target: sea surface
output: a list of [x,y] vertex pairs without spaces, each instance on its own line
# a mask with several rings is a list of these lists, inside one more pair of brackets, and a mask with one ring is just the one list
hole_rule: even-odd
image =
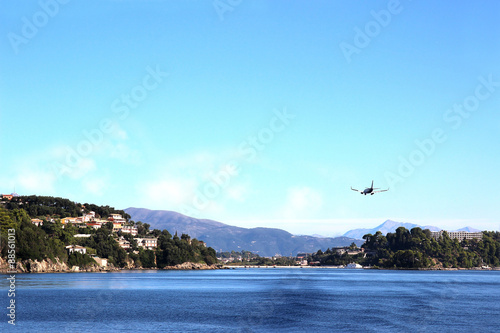
[[302,269],[282,268],[238,269],[207,271],[124,271],[116,273],[16,274],[16,327],[7,324],[8,286],[5,274],[0,276],[2,319],[0,331],[37,332],[274,332],[500,332],[500,271],[388,271],[312,268]]

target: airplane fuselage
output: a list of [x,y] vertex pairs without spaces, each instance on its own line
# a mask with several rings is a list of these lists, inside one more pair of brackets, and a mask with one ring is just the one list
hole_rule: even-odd
[[[366,188],[363,191],[352,188],[352,186],[351,185],[351,190],[356,191],[362,194],[362,195],[366,195],[368,194],[372,195],[376,193],[388,191],[390,189],[382,190],[378,189],[380,188],[374,188],[373,185],[373,180],[371,186],[372,187]],[[376,190],[378,191],[375,191]]]

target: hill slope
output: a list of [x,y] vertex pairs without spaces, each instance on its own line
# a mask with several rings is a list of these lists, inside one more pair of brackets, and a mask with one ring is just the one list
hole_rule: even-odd
[[244,228],[232,226],[212,220],[192,218],[173,211],[151,210],[140,208],[128,208],[124,211],[130,215],[132,220],[150,224],[152,229],[168,230],[172,234],[176,232],[180,234],[187,233],[193,238],[205,241],[207,245],[219,251],[236,251],[247,250],[263,256],[273,256],[277,254],[285,256],[294,255],[301,252],[315,252],[320,249],[325,250],[332,247],[347,246],[354,242],[359,246],[364,242],[347,237],[321,238],[310,236],[297,236],[281,229],[267,228]]

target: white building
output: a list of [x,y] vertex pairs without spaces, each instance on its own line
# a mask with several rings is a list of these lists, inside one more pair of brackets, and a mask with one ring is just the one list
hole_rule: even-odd
[[[474,239],[476,239],[481,240],[483,236],[483,232],[476,232],[456,231],[447,231],[448,235],[451,239],[456,239],[460,242],[465,239],[469,240]],[[444,231],[440,231],[436,232],[431,232],[431,236],[436,239],[438,239],[442,236],[443,232]]]
[[82,218],[81,216],[82,222],[90,222],[94,220],[95,216],[95,212],[91,211],[89,213],[85,214],[83,214]]
[[39,219],[31,219],[31,223],[32,223],[37,226],[43,226],[43,220]]
[[87,223],[86,225],[95,229],[96,229],[96,230],[101,228],[102,226],[102,224],[97,223],[93,222],[91,223]]
[[126,240],[122,237],[118,240],[117,240],[119,244],[119,246],[123,248],[123,249],[127,249],[131,248],[130,242]]
[[108,266],[107,265],[107,260],[109,260],[105,258],[101,258],[96,256],[92,256],[92,257],[96,262],[99,266],[104,267]]
[[121,228],[121,232],[124,233],[128,233],[132,235],[132,236],[136,236],[138,233],[138,229],[136,227],[132,226],[124,226]]
[[157,247],[157,238],[135,238],[136,242],[137,242],[138,246],[146,249],[153,250]]
[[126,223],[126,220],[120,215],[122,214],[110,214],[110,217],[109,215],[108,220],[113,222],[116,223]]
[[86,248],[78,245],[69,245],[65,248],[68,249],[69,253],[70,254],[74,252],[78,252],[82,254],[86,254]]

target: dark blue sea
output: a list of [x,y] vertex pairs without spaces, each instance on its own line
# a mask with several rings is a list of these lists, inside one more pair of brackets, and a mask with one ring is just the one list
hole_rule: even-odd
[[1,289],[3,314],[0,331],[39,332],[337,332],[500,332],[500,271],[386,271],[313,268],[301,269],[274,268],[242,269],[203,271],[126,271],[115,273],[21,274],[16,274],[16,316],[15,327],[7,323],[8,287],[6,276],[2,275]]

